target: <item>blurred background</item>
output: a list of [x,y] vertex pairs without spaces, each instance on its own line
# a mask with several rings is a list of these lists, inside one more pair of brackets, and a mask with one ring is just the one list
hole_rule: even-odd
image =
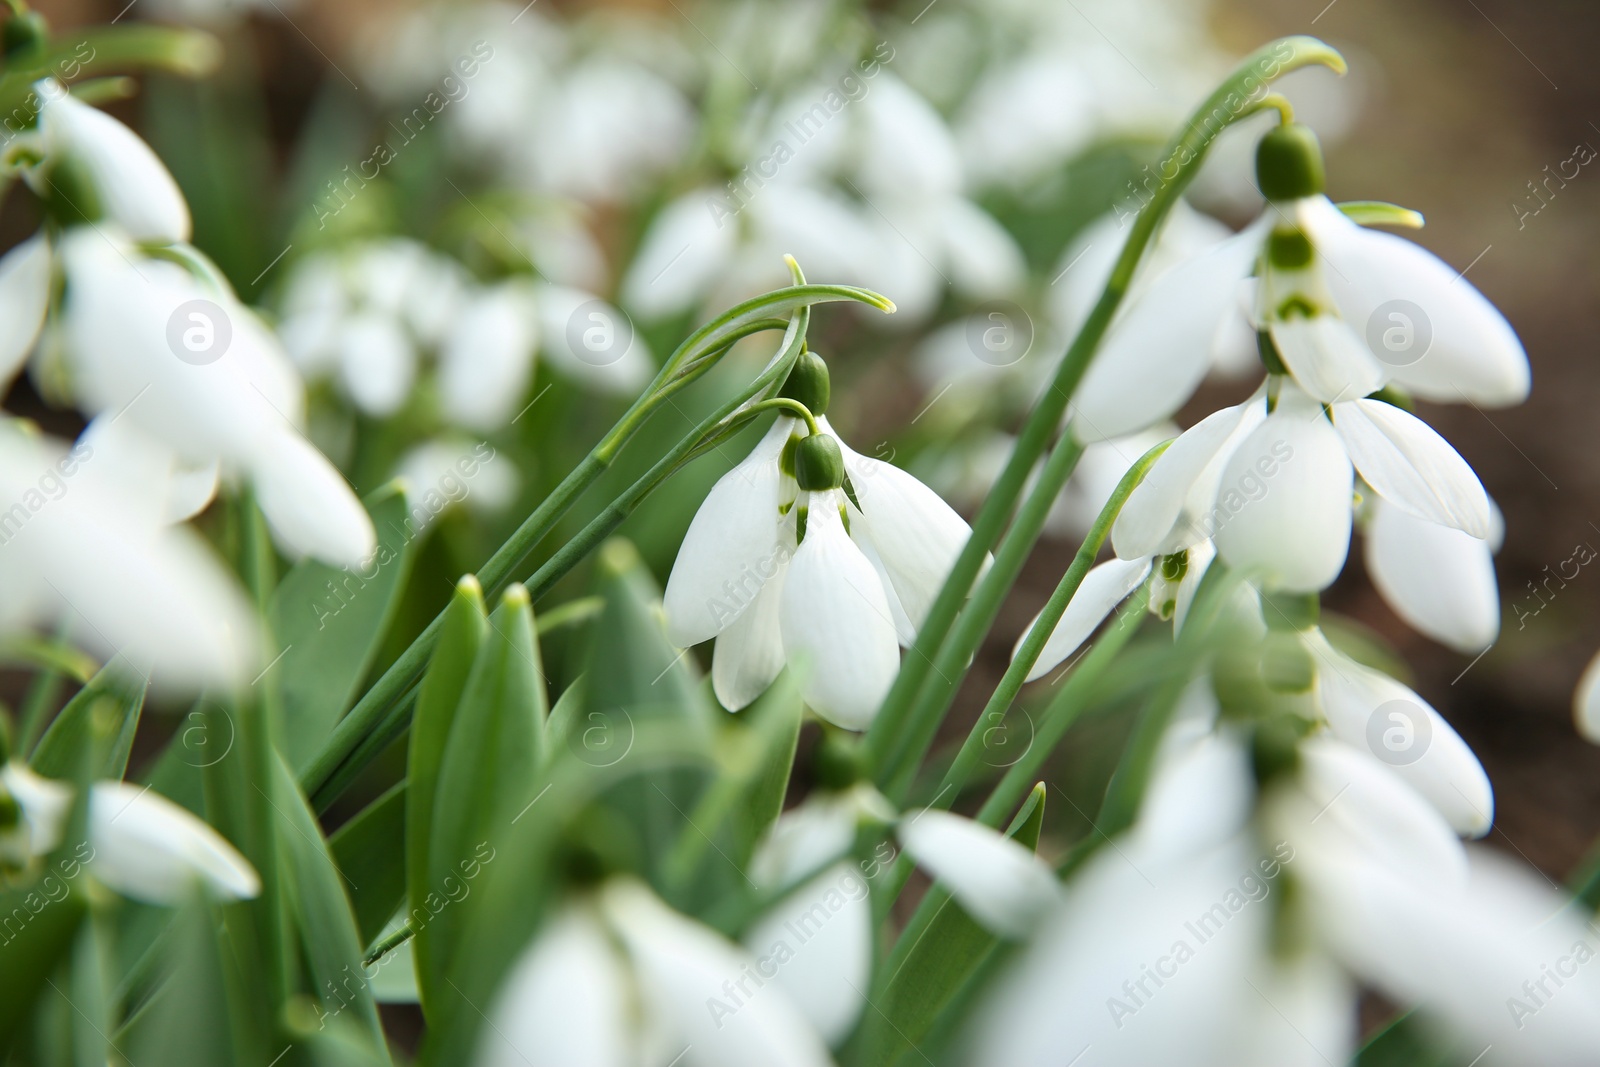
[[[196,212],[196,239],[246,299],[267,308],[314,387],[313,435],[365,493],[403,467],[434,483],[440,456],[491,441],[496,459],[430,533],[390,656],[442,605],[455,575],[474,567],[625,406],[633,363],[563,361],[558,335],[573,319],[544,319],[539,368],[489,412],[464,407],[426,369],[380,396],[318,336],[326,315],[367,316],[342,347],[391,369],[386,341],[437,354],[441,379],[450,340],[415,321],[430,295],[528,282],[605,300],[637,336],[628,359],[660,359],[706,314],[783,279],[779,254],[793,251],[814,280],[855,282],[885,291],[903,310],[886,324],[849,310],[818,313],[812,343],[834,362],[834,423],[859,451],[910,466],[970,512],[999,446],[1093,292],[1095,263],[1116,251],[1114,215],[1177,122],[1238,57],[1279,34],[1315,33],[1346,52],[1352,72],[1341,82],[1320,71],[1289,79],[1284,90],[1325,139],[1333,199],[1382,199],[1420,210],[1429,223],[1415,238],[1456,267],[1508,315],[1535,368],[1532,401],[1504,412],[1430,406],[1423,414],[1476,468],[1507,521],[1497,565],[1504,612],[1500,642],[1477,660],[1431,642],[1402,623],[1372,590],[1357,550],[1325,604],[1408,664],[1417,689],[1459,729],[1490,771],[1499,807],[1492,843],[1561,880],[1579,866],[1600,830],[1600,755],[1571,729],[1570,693],[1600,642],[1600,567],[1549,580],[1579,547],[1600,546],[1596,240],[1600,237],[1600,171],[1568,162],[1600,147],[1600,14],[1591,3],[1494,0],[1222,0],[1218,3],[928,0],[897,4],[700,2],[445,4],[190,0],[62,0],[37,5],[58,28],[115,18],[187,20],[214,30],[227,50],[219,71],[199,83],[153,76],[111,110],[140,130],[170,164]],[[949,725],[947,741],[963,737],[1025,623],[1043,603],[1078,544],[1066,508],[1001,619]],[[1098,716],[1074,728],[1050,784],[1071,802],[1051,812],[1061,849],[1085,832],[1128,717]],[[662,578],[702,492],[747,446],[735,440],[651,503],[627,528]],[[1236,229],[1259,210],[1248,167],[1253,136],[1231,131],[1190,194],[1195,208]],[[608,485],[620,485],[761,356],[751,351],[655,423]],[[1221,373],[1177,419],[1181,425],[1251,390],[1254,377]],[[21,382],[6,407],[70,436],[80,427]],[[997,313],[1028,342],[996,359],[971,341]],[[31,233],[38,215],[21,196],[0,213],[0,248]],[[384,272],[424,247],[443,259],[403,284]],[[398,237],[421,243],[369,264],[363,250]],[[373,308],[410,324],[399,343],[370,321]],[[375,766],[371,794],[397,769]],[[556,600],[583,592],[579,573]]]

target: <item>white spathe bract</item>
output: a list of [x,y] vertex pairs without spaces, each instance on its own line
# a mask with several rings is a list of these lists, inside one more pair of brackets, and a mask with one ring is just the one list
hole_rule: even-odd
[[[88,845],[93,851],[85,866],[97,880],[123,895],[151,904],[179,905],[201,886],[221,899],[249,899],[260,893],[260,881],[254,869],[223,837],[191,813],[148,789],[120,781],[101,781],[91,785],[88,819]],[[0,786],[17,800],[22,815],[27,850],[36,857],[45,855],[61,843],[72,801],[72,790],[68,784],[41,777],[19,763],[9,763],[0,772]]]
[[[745,707],[766,689],[786,663],[798,667],[805,701],[829,721],[856,730],[867,726],[898,671],[900,645],[908,646],[971,531],[938,496],[906,472],[840,446],[854,502],[841,490],[800,494],[793,476],[782,472],[780,458],[787,444],[807,431],[801,422],[785,415],[780,417],[747,458],[717,482],[692,521],[668,579],[664,603],[669,638],[683,648],[716,637],[712,676],[718,699],[733,711]],[[818,429],[833,434],[824,419]]]

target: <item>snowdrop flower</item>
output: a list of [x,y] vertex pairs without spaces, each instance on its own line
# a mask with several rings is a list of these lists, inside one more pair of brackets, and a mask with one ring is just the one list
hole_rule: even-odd
[[186,530],[172,527],[155,476],[123,479],[126,460],[95,427],[70,449],[26,432],[14,421],[0,425],[0,583],[8,592],[0,609],[0,629],[49,624],[58,619],[82,619],[76,636],[105,655],[120,654],[135,671],[152,677],[160,685],[187,689],[236,682],[255,660],[258,628],[240,589],[198,537]]
[[[854,453],[841,443],[824,417],[817,417],[815,434],[800,420],[783,413],[749,455],[715,485],[689,527],[668,580],[664,601],[669,639],[682,648],[715,638],[713,687],[726,708],[740,710],[761,694],[788,662],[799,668],[804,699],[822,718],[851,729],[866,728],[900,666],[897,645],[909,646],[971,530],[964,521],[928,488],[898,467]],[[784,390],[814,414],[827,410],[827,366],[812,352],[803,355]]]
[[441,438],[422,443],[407,452],[398,463],[394,476],[406,486],[406,495],[415,529],[423,529],[451,507],[460,504],[475,514],[492,515],[502,512],[513,502],[519,487],[519,476],[510,459],[499,454],[486,442],[473,443],[460,438]]
[[672,910],[647,887],[631,878],[613,878],[558,909],[515,965],[502,986],[474,1062],[481,1067],[624,1067],[643,1062],[678,1062],[687,1067],[742,1067],[754,1063],[791,1067],[827,1067],[831,1062],[825,1046],[779,985],[771,982],[774,960],[758,960],[707,927]]
[[758,848],[751,865],[751,878],[764,887],[789,890],[780,902],[745,934],[744,945],[762,958],[786,957],[775,978],[831,1045],[849,1035],[865,1006],[873,955],[871,882],[894,863],[894,846],[885,840],[866,861],[849,858],[862,825],[889,827],[908,856],[940,884],[980,924],[1000,936],[1013,939],[1027,937],[1058,900],[1058,887],[1051,869],[1025,846],[975,821],[933,808],[899,814],[868,782],[858,782],[843,788],[817,790],[797,807],[784,813]]
[[307,376],[334,375],[342,390],[364,413],[381,418],[394,416],[412,395],[424,351],[437,353],[440,402],[447,418],[456,425],[484,433],[503,427],[520,411],[531,381],[538,351],[569,375],[603,391],[632,394],[648,379],[653,367],[646,347],[617,310],[587,292],[516,276],[487,286],[475,283],[459,263],[409,239],[394,238],[318,254],[298,264],[285,289],[283,332],[288,349]]
[[340,563],[359,563],[371,550],[375,538],[368,517],[335,468],[298,433],[303,404],[300,382],[265,325],[240,303],[214,266],[187,243],[189,212],[171,177],[148,146],[114,119],[73,99],[50,80],[36,88],[45,101],[35,136],[22,141],[13,160],[54,212],[50,227],[0,259],[0,306],[13,313],[17,329],[0,347],[0,376],[9,379],[40,340],[34,371],[47,393],[67,393],[91,415],[111,413],[174,456],[174,465],[197,469],[213,467],[250,477],[274,533],[289,551]]
[[1257,154],[1258,180],[1269,201],[1269,211],[1239,234],[1159,277],[1128,309],[1088,373],[1075,401],[1081,439],[1117,436],[1170,416],[1189,396],[1206,371],[1213,343],[1237,304],[1239,288],[1254,270],[1257,274],[1254,320],[1270,370],[1290,373],[1303,391],[1324,404],[1358,399],[1391,383],[1425,399],[1502,406],[1521,402],[1529,390],[1529,368],[1523,348],[1503,316],[1467,282],[1436,257],[1403,238],[1366,229],[1346,216],[1323,195],[1322,159],[1314,137],[1303,125],[1287,124],[1264,136]]
[[1503,522],[1492,502],[1488,537],[1477,537],[1451,526],[1420,517],[1375,495],[1363,523],[1366,569],[1375,587],[1400,617],[1413,628],[1458,651],[1473,655],[1490,646],[1498,635],[1500,623],[1499,594],[1493,560],[1503,535]]
[[[97,881],[125,896],[150,904],[173,905],[182,903],[199,885],[221,900],[249,899],[259,894],[260,880],[249,862],[212,828],[186,810],[144,787],[121,781],[97,781],[90,787],[87,852],[80,846],[76,856]],[[72,803],[72,788],[66,783],[42,777],[16,761],[0,769],[0,794],[8,801],[0,834],[0,866],[12,874],[61,845]]]
[[[1322,735],[1303,740],[1274,765],[1227,729],[1185,735],[1182,719],[1169,738],[1138,824],[1117,846],[1095,855],[1069,885],[1061,913],[998,989],[972,1042],[983,1063],[1044,1064],[1079,1056],[1082,1064],[1302,1064],[1347,1062],[1354,1051],[1358,982],[1445,1019],[1518,1063],[1584,1063],[1600,1051],[1600,976],[1580,972],[1575,963],[1592,957],[1593,930],[1527,875],[1465,851],[1430,805],[1375,760]],[[1565,990],[1546,977],[1558,965]]]

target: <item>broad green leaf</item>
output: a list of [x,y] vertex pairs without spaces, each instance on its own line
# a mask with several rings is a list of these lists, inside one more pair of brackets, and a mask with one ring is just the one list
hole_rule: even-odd
[[289,885],[284,897],[299,937],[314,996],[324,1017],[347,1016],[366,1032],[374,1050],[386,1049],[382,1028],[363,968],[363,948],[347,892],[348,876],[337,867],[312,809],[299,788],[296,776],[281,758],[277,760],[273,805],[278,817],[278,844]]
[[550,711],[545,730],[547,759],[565,751],[569,736],[582,711],[584,696],[585,676],[579,675],[562,693]]
[[374,493],[366,502],[377,532],[378,546],[364,569],[337,568],[309,559],[299,562],[278,584],[268,609],[268,622],[280,656],[265,671],[281,695],[284,718],[283,736],[290,765],[299,769],[313,756],[354,700],[358,686],[366,676],[396,606],[410,566],[415,535],[403,494],[392,484]]
[[405,897],[404,850],[396,845],[406,838],[407,782],[400,782],[390,789],[342,826],[329,840],[335,864],[349,879],[351,899],[362,946],[370,944],[399,907]]
[[[408,743],[408,767],[405,817],[406,895],[411,910],[423,905],[429,890],[430,852],[437,782],[450,730],[488,626],[481,589],[475,577],[467,576],[458,583],[455,594],[447,609],[438,641],[420,689]],[[417,931],[414,951],[419,974],[429,972],[432,934],[424,929]]]
[[[1000,940],[968,916],[945,890],[934,885],[884,965],[873,999],[879,1010],[866,1012],[855,1040],[861,1055],[856,1062],[888,1065],[921,1062],[923,1041],[953,1004],[974,973],[995,952]],[[1045,788],[1041,782],[1034,787],[1006,833],[1031,849],[1036,847],[1043,820]]]
[[734,810],[734,858],[742,863],[748,861],[757,845],[781,814],[793,766],[803,714],[803,702],[799,690],[788,673],[784,672],[768,691],[743,715],[732,717],[738,728],[747,731],[756,753],[756,761],[741,803]]
[[489,627],[463,690],[460,705],[451,724],[439,769],[426,886],[412,897],[409,918],[414,928],[430,941],[428,966],[419,983],[427,1004],[442,994],[439,985],[457,943],[470,903],[469,871],[475,871],[481,849],[487,849],[538,800],[547,709],[546,687],[527,590],[513,584],[488,620]]
[[149,999],[140,1003],[129,1021],[113,1039],[120,1054],[110,1061],[134,1064],[202,1064],[219,1067],[255,1061],[240,1056],[236,1035],[230,1032],[230,1008],[223,945],[217,934],[220,926],[212,909],[197,901],[178,909],[164,944],[160,971]]
[[63,778],[72,776],[79,753],[89,748],[105,752],[93,777],[119,779],[124,773],[144,703],[145,683],[131,679],[127,666],[115,661],[94,676],[62,709],[40,740],[29,761],[31,768],[45,777]]
[[52,871],[38,884],[0,892],[0,949],[6,965],[0,967],[0,1052],[10,1049],[57,964],[71,951],[77,931],[87,911],[87,899],[81,887],[57,879],[53,886],[66,885],[65,891],[45,888],[56,872]]

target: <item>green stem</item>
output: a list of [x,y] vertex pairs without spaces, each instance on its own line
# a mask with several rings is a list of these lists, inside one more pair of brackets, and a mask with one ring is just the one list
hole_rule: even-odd
[[409,925],[405,924],[375,944],[363,959],[363,967],[369,967],[412,938],[415,932]]
[[[1261,86],[1287,72],[1317,62],[1342,72],[1345,66],[1339,54],[1313,37],[1298,36],[1277,40],[1250,56],[1195,112],[1163,158],[1158,174],[1173,174],[1135,218],[1127,240],[1100,297],[1065,354],[1049,387],[1028,417],[1007,464],[974,521],[972,536],[954,565],[866,738],[866,753],[883,781],[889,775],[904,777],[898,766],[887,766],[905,735],[919,694],[991,546],[997,542],[1037,460],[1044,454],[1075,390],[1130,285],[1138,263],[1155,230],[1196,173],[1217,133],[1261,104],[1251,96]],[[925,726],[917,734],[929,734]]]
[[993,724],[1002,721],[1033,668],[1046,643],[1094,563],[1127,499],[1171,441],[1152,447],[1126,472],[1105,504],[1052,595],[1014,653],[1011,662],[944,778],[938,796],[942,798],[957,794],[971,776],[984,750],[984,738]]
[[752,405],[749,411],[753,413],[769,410],[785,410],[802,419],[806,424],[809,434],[818,435],[820,430],[813,414],[803,403],[788,397],[776,397]]

